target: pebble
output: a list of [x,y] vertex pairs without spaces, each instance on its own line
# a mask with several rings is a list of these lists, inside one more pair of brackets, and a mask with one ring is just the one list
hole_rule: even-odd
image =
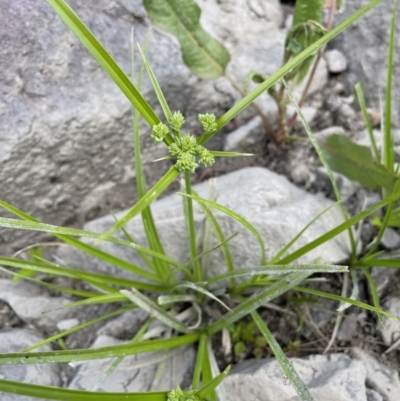
[[347,62],[345,56],[340,51],[336,49],[332,49],[325,52],[325,60],[326,60],[329,72],[333,74],[338,74],[344,72],[347,68]]

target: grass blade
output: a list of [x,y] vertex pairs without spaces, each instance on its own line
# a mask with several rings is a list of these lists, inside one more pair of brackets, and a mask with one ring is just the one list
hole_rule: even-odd
[[253,311],[251,315],[258,328],[266,340],[271,350],[275,356],[285,374],[299,395],[302,401],[314,401],[307,387],[298,375],[290,362],[265,323],[257,312]]
[[108,239],[112,234],[123,226],[150,205],[179,175],[179,171],[173,166],[142,198],[133,206],[129,209],[125,215],[108,231],[101,238],[103,241]]
[[167,392],[133,393],[105,393],[82,391],[65,389],[61,389],[54,387],[30,384],[0,379],[0,392],[15,394],[23,396],[35,397],[48,400],[65,401],[147,401],[167,401]]
[[396,14],[397,0],[393,0],[393,4],[391,26],[389,45],[388,63],[387,70],[386,97],[384,127],[383,159],[383,163],[390,171],[394,171],[394,151],[393,140],[391,132],[392,118],[392,97],[393,75],[394,62],[395,42],[396,18]]
[[117,85],[124,94],[151,126],[158,124],[160,121],[156,114],[122,70],[100,43],[71,8],[64,0],[47,0],[48,3],[66,24],[74,33],[83,44]]
[[133,287],[130,291],[126,290],[121,290],[122,295],[123,294],[135,304],[142,309],[149,313],[149,315],[157,319],[165,324],[170,327],[178,331],[178,332],[187,333],[188,331],[187,327],[182,323],[176,319],[162,308],[155,303],[149,298],[135,289]]
[[206,354],[207,336],[204,334],[200,335],[200,336],[195,366],[192,382],[192,388],[193,390],[197,390],[199,386],[203,363],[205,352]]
[[249,230],[255,237],[260,245],[261,251],[261,260],[260,264],[264,264],[266,260],[265,247],[264,242],[261,236],[255,228],[245,219],[235,212],[215,202],[199,197],[195,195],[191,195],[177,192],[178,194],[184,196],[192,198],[198,202],[214,208],[224,213],[233,219],[237,221]]
[[373,129],[368,113],[365,100],[364,93],[363,89],[360,83],[355,84],[355,89],[359,105],[362,112],[363,117],[367,130],[370,140],[375,159],[378,165],[382,164],[381,163],[381,158],[376,144],[375,137],[373,133]]
[[134,355],[178,347],[196,342],[199,337],[199,333],[192,333],[169,339],[148,340],[135,343],[129,343],[93,349],[80,349],[56,351],[20,353],[8,353],[0,354],[0,365],[32,364],[74,362],[112,358],[123,356]]

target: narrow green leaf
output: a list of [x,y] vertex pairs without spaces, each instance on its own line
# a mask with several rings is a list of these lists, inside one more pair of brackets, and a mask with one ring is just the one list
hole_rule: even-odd
[[254,154],[237,152],[218,151],[210,151],[211,154],[216,157],[239,157],[254,156]]
[[216,388],[225,378],[228,374],[230,370],[230,366],[228,366],[224,371],[210,381],[200,389],[197,393],[198,397],[202,398],[206,396]]
[[149,124],[151,126],[158,124],[160,120],[149,105],[122,70],[100,43],[64,0],[47,0],[48,3],[66,24],[74,33],[83,44],[117,85],[129,100],[141,114]]
[[189,197],[199,202],[216,209],[224,213],[233,219],[237,221],[245,227],[254,235],[258,242],[260,246],[261,250],[261,260],[260,264],[264,264],[266,260],[265,247],[264,242],[261,236],[255,228],[246,220],[238,214],[224,206],[212,201],[193,195],[186,194],[177,192],[178,194],[184,196]]
[[201,373],[202,371],[204,356],[206,352],[207,338],[208,337],[204,334],[200,335],[200,336],[195,365],[194,374],[193,372],[192,386],[193,390],[197,390],[199,386]]
[[207,333],[210,335],[216,333],[224,327],[226,327],[243,317],[249,314],[265,303],[268,302],[286,292],[307,278],[311,274],[308,272],[297,272],[299,273],[294,273],[278,281],[269,287],[247,299],[208,327]]
[[191,69],[193,73],[204,79],[216,79],[223,75],[230,58],[229,54],[223,45],[209,35],[200,25],[200,19],[201,11],[197,4],[192,0],[144,0],[144,5],[152,21],[161,28],[172,34],[179,40],[181,47],[183,59],[187,66]]
[[379,165],[381,164],[381,158],[376,144],[375,137],[373,133],[373,129],[368,113],[364,96],[364,92],[360,83],[355,84],[355,89],[359,105],[362,112],[364,121],[367,129],[373,151],[376,163]]
[[172,115],[171,111],[163,93],[154,73],[147,59],[145,54],[142,50],[139,44],[138,43],[138,47],[143,60],[143,62],[150,78],[150,80],[154,89],[167,121],[171,119]]
[[[368,269],[364,266],[361,266],[361,270],[362,270],[367,280],[369,288],[371,293],[373,304],[377,309],[381,309],[380,305],[380,301],[378,292],[375,281],[372,276]],[[379,319],[381,322],[381,318],[379,315]]]
[[121,293],[142,309],[149,313],[149,315],[157,319],[165,324],[170,327],[178,331],[183,333],[187,333],[188,331],[187,327],[146,296],[142,294],[133,287],[130,291],[126,290],[121,290]]
[[275,275],[282,275],[290,273],[307,272],[310,274],[317,273],[342,273],[348,271],[348,266],[330,265],[307,264],[305,265],[269,265],[257,267],[250,267],[241,269],[237,269],[232,272],[227,272],[210,278],[207,282],[208,285],[224,280],[234,277],[250,276]]
[[355,306],[377,313],[378,315],[382,314],[391,318],[395,320],[399,320],[395,316],[391,314],[380,309],[370,305],[347,297],[343,297],[335,294],[329,293],[324,292],[308,288],[302,287],[294,287],[293,290],[297,291],[330,299],[345,303],[348,303]]
[[31,397],[35,397],[48,400],[65,401],[167,401],[167,392],[133,393],[104,393],[64,389],[48,386],[44,386],[24,383],[0,379],[0,392],[8,393]]
[[113,233],[126,224],[137,215],[150,205],[177,177],[179,175],[179,171],[173,166],[142,198],[133,206],[126,213],[107,233],[103,234],[102,239],[103,241],[108,239]]
[[253,311],[251,315],[258,328],[268,343],[271,350],[275,356],[285,374],[299,395],[302,401],[312,401],[314,400],[309,391],[307,387],[301,379],[290,362],[270,331],[268,327],[257,312]]
[[326,138],[322,138],[319,143],[327,161],[331,169],[348,177],[349,179],[357,181],[365,187],[372,190],[377,190],[383,187],[389,190],[392,190],[396,179],[395,175],[386,168],[375,164],[371,151],[369,147],[356,144],[347,135],[341,135],[335,134]]
[[392,128],[392,93],[394,65],[395,42],[396,20],[396,16],[397,0],[393,0],[393,4],[391,26],[389,45],[388,63],[387,70],[386,95],[385,109],[384,128],[383,160],[385,166],[389,171],[394,171],[394,150],[392,134],[391,132]]
[[332,39],[357,20],[377,5],[383,1],[381,0],[372,0],[366,5],[358,10],[343,22],[339,24],[311,46],[292,59],[281,68],[237,103],[221,117],[217,121],[218,130],[212,133],[203,134],[199,139],[199,144],[203,144],[209,140],[210,138],[250,104],[258,97],[272,86],[294,68],[311,55],[316,52]]
[[168,349],[178,347],[196,342],[199,337],[198,332],[168,339],[147,340],[135,343],[128,342],[123,344],[93,349],[80,349],[56,351],[21,353],[6,353],[0,354],[0,365],[33,364],[53,363],[74,362],[91,360],[112,358],[116,357],[134,355]]
[[77,331],[85,328],[102,321],[121,314],[130,310],[134,309],[136,307],[133,305],[129,305],[128,307],[122,308],[118,310],[104,315],[86,322],[73,327],[73,328],[63,331],[53,336],[47,338],[37,343],[22,350],[21,352],[28,352],[47,344],[57,340],[64,337]]

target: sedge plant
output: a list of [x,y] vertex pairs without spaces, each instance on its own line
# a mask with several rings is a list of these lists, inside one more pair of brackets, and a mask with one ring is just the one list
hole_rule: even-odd
[[[52,400],[85,401],[147,400],[152,401],[224,401],[223,381],[230,367],[219,373],[211,339],[226,328],[238,323],[244,317],[251,318],[263,346],[267,345],[280,364],[284,373],[303,401],[313,400],[312,396],[258,312],[263,305],[292,290],[364,308],[377,314],[392,316],[375,305],[370,305],[353,299],[308,288],[307,279],[314,273],[347,273],[347,267],[321,263],[299,264],[298,259],[337,235],[352,228],[362,220],[399,199],[400,193],[394,192],[378,203],[352,217],[347,216],[344,222],[293,252],[292,246],[313,221],[272,258],[267,259],[264,240],[255,228],[240,215],[211,199],[200,198],[192,187],[191,177],[198,164],[212,165],[215,157],[231,157],[239,154],[211,151],[204,146],[210,138],[263,93],[320,49],[330,40],[382,1],[374,0],[291,59],[278,71],[217,119],[208,109],[197,116],[204,132],[198,137],[182,131],[184,116],[177,110],[171,111],[146,57],[146,46],[140,51],[143,59],[142,70],[146,69],[154,88],[164,114],[162,120],[140,94],[142,72],[139,76],[137,85],[125,74],[99,42],[64,0],[46,0],[49,4],[81,41],[130,101],[134,110],[134,136],[136,180],[139,199],[105,234],[42,223],[34,217],[3,201],[0,206],[18,218],[0,218],[0,227],[49,233],[62,242],[94,257],[128,271],[140,278],[135,280],[100,274],[58,265],[37,254],[29,260],[13,257],[0,257],[1,270],[22,279],[75,296],[77,300],[68,304],[65,308],[103,303],[116,303],[116,310],[108,314],[52,336],[19,352],[0,354],[0,365],[66,363],[112,358],[113,362],[105,375],[111,375],[126,356],[150,353],[156,353],[162,360],[169,351],[179,352],[184,346],[195,345],[197,350],[191,389],[181,389],[178,384],[167,391],[154,391],[139,393],[101,393],[97,391],[79,391],[37,385],[0,379],[0,391]],[[61,340],[71,333],[134,308],[140,308],[148,313],[149,318],[131,341],[123,344],[93,349],[66,349],[43,352],[35,350],[40,346]],[[182,262],[170,258],[160,239],[150,206],[180,174],[182,178],[182,195],[188,238],[189,260]],[[151,134],[155,142],[165,144],[166,158],[173,160],[173,165],[152,188],[147,188],[141,161],[139,134],[139,118],[143,118],[151,128]],[[259,242],[259,266],[236,266],[229,249],[229,243],[233,236],[227,237],[218,221],[220,212],[227,215],[245,227]],[[102,250],[99,246],[105,240],[134,250],[141,256],[146,269]],[[76,289],[54,285],[34,277],[36,272],[82,280],[91,290]],[[148,246],[138,245],[124,227],[130,220],[140,215],[144,223]],[[209,277],[207,269],[207,262],[216,248],[221,248],[226,262],[226,273]],[[193,202],[198,203],[205,216],[205,231],[200,252],[194,223]],[[220,308],[221,316],[213,319],[203,312],[211,305]],[[194,47],[191,51],[203,54],[204,48]],[[212,246],[211,235],[216,239],[217,245]],[[90,238],[92,242],[83,241],[78,238]],[[156,329],[150,329],[150,324],[156,324]],[[169,336],[160,338],[167,331]]]

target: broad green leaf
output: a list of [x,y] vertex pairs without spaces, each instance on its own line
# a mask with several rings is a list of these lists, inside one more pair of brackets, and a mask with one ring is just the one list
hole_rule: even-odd
[[210,335],[216,333],[224,327],[226,327],[257,309],[262,305],[276,298],[289,290],[307,278],[311,274],[308,272],[297,272],[299,273],[294,273],[278,281],[269,287],[247,299],[208,327],[207,332]]
[[64,0],[47,0],[48,3],[74,33],[83,44],[99,63],[102,67],[118,86],[125,95],[150,125],[151,126],[158,124],[160,120],[149,105],[122,70],[100,43],[71,8]]
[[178,331],[178,332],[187,333],[188,331],[187,327],[166,311],[146,296],[142,294],[133,287],[130,291],[126,290],[121,290],[121,293],[139,307],[149,313],[149,315],[157,319],[165,324],[170,327]]
[[307,387],[301,379],[290,362],[270,331],[268,327],[260,316],[256,311],[252,311],[251,315],[258,328],[266,340],[271,350],[275,356],[285,374],[299,395],[302,401],[312,401],[314,400],[309,391]]
[[365,146],[359,145],[353,142],[348,136],[335,134],[319,141],[320,146],[331,169],[348,177],[349,179],[357,181],[365,187],[372,190],[376,190],[384,188],[392,191],[396,178],[387,168],[375,164],[370,148]]
[[104,393],[64,389],[48,386],[44,386],[24,383],[0,379],[0,392],[15,394],[23,396],[34,397],[48,400],[65,401],[167,401],[167,392],[133,393]]
[[292,26],[294,27],[300,24],[305,23],[311,20],[321,24],[322,22],[322,13],[324,4],[324,0],[297,0],[295,6]]
[[223,75],[230,58],[228,51],[216,40],[209,35],[200,25],[200,19],[201,11],[197,4],[192,0],[144,0],[143,3],[152,21],[161,28],[172,34],[179,40],[181,47],[183,59],[187,66],[191,69],[193,73],[204,79],[216,79]]
[[217,132],[204,134],[199,139],[199,144],[203,144],[206,142],[237,115],[251,104],[254,100],[271,87],[294,68],[310,56],[314,54],[326,44],[344,30],[369,11],[383,1],[381,0],[373,0],[358,10],[343,22],[339,24],[311,46],[292,59],[276,72],[237,103],[221,117],[217,121]]
[[168,349],[178,347],[184,345],[191,344],[197,341],[199,337],[198,332],[168,339],[147,340],[133,343],[129,342],[123,344],[93,349],[79,349],[56,351],[20,353],[6,353],[0,354],[0,365],[37,364],[50,363],[73,362],[112,358],[116,357],[132,355]]

